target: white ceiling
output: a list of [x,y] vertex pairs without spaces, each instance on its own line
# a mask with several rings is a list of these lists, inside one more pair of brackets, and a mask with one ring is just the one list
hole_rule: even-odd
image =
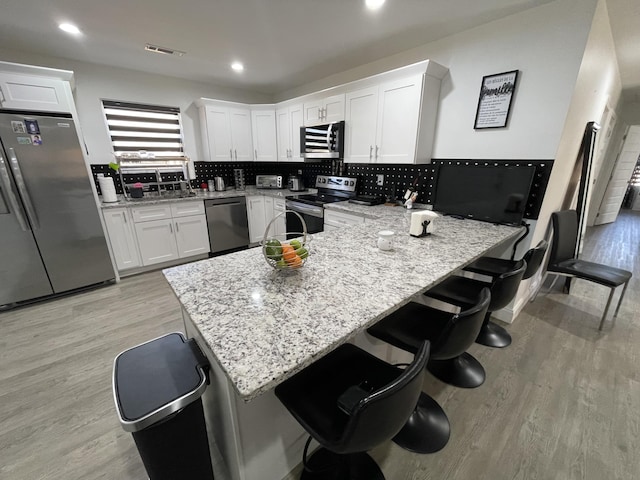
[[[76,0],[1,0],[0,29],[0,45],[16,50],[120,67],[274,94],[508,15],[552,1],[541,0],[390,0],[377,12],[366,11],[363,0],[112,0],[98,1]],[[637,27],[640,16],[640,2],[636,0],[608,0],[624,85],[640,89],[640,54]],[[187,52],[183,57],[153,54],[143,51],[146,42]],[[59,30],[57,24],[64,21],[76,24],[84,33],[75,38]],[[245,63],[245,71],[241,74],[233,73],[228,66],[234,59]]]

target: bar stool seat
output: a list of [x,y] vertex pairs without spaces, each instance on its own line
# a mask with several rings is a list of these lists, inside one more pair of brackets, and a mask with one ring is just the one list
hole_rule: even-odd
[[486,282],[465,277],[455,276],[449,277],[426,292],[425,296],[429,297],[459,306],[463,308],[473,304],[479,293],[484,288],[490,288],[491,294],[491,300],[482,326],[475,342],[489,347],[502,348],[511,344],[512,339],[506,329],[490,321],[491,313],[507,306],[515,296],[527,266],[526,260],[522,259],[515,262],[510,270],[492,278],[490,282]]
[[403,350],[414,353],[425,339],[431,341],[432,349],[427,368],[437,378],[446,383],[463,388],[474,388],[480,386],[485,380],[485,371],[479,361],[465,351],[474,343],[483,323],[490,301],[490,293],[488,288],[483,288],[479,293],[473,305],[456,314],[432,308],[416,302],[410,302],[383,319],[367,330],[369,334]]
[[412,363],[404,369],[393,366],[355,346],[350,344],[343,345],[276,387],[275,394],[299,423],[322,446],[307,460],[308,441],[303,456],[304,469],[301,480],[352,479],[384,480],[384,475],[373,459],[365,452],[393,438],[403,427],[414,410],[421,394],[424,373],[430,350],[429,342],[424,341],[418,350]]

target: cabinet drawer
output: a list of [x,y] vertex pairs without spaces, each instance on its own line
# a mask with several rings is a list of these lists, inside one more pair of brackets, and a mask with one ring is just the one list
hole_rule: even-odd
[[343,226],[355,225],[365,223],[365,218],[360,216],[346,213],[329,210],[325,210],[324,215],[324,220],[325,224],[338,227]]
[[200,215],[205,213],[204,202],[200,200],[199,201],[179,202],[171,204],[171,213],[174,218],[179,217],[195,215]]
[[161,205],[154,205],[156,206],[132,207],[132,213],[133,219],[135,223],[172,218],[171,209],[170,205],[159,206]]

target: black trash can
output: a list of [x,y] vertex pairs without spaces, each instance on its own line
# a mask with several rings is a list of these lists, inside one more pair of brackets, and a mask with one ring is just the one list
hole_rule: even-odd
[[118,355],[114,361],[113,382],[114,398],[120,421],[125,431],[131,432],[150,480],[212,480],[213,474],[201,397],[207,386],[208,362],[193,339],[186,340],[182,333],[172,333],[129,349]]

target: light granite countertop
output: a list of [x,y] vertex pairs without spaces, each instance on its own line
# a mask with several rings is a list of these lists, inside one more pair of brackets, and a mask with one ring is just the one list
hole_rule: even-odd
[[[331,208],[366,214],[368,219],[364,224],[312,235],[309,242],[310,257],[302,268],[292,271],[276,271],[264,261],[260,247],[166,269],[163,273],[195,326],[199,331],[240,397],[248,401],[269,390],[404,304],[414,295],[424,291],[492,248],[517,236],[522,229],[442,216],[436,221],[434,234],[417,239],[408,235],[411,212],[400,207],[341,205],[333,204]],[[376,247],[377,231],[392,228],[396,233],[393,251],[381,251]]]
[[317,189],[309,189],[303,192],[297,191],[291,191],[287,189],[259,189],[254,186],[247,186],[245,190],[240,190],[230,189],[223,191],[210,192],[199,189],[193,191],[197,194],[193,196],[181,197],[168,195],[163,197],[152,195],[147,195],[140,199],[126,199],[123,194],[118,194],[118,202],[103,202],[101,197],[99,197],[101,201],[100,207],[103,209],[155,205],[171,202],[176,202],[202,200],[243,196],[250,196],[259,195],[270,196],[278,198],[286,198],[301,194],[316,193]]

